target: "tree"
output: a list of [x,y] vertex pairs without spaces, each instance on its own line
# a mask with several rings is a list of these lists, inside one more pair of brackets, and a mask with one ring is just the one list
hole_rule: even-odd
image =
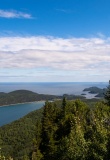
[[32,160],[41,160],[43,156],[40,151],[39,148],[37,151],[32,153]]
[[62,109],[65,109],[67,102],[65,96],[62,101]]
[[[61,123],[58,134],[59,138],[59,148],[58,157],[61,157],[58,159],[67,160],[76,160],[80,159],[85,160],[85,159],[87,152],[87,144],[84,135],[85,117],[87,110],[88,107],[84,103],[79,100],[75,100],[77,101],[69,102],[66,105],[66,114],[61,121]],[[59,135],[60,133],[60,137]]]
[[110,79],[109,81],[109,85],[108,85],[106,93],[104,95],[105,101],[106,99],[106,103],[109,107],[110,105]]
[[41,136],[42,140],[41,141],[40,148],[41,152],[46,160],[55,159],[54,157],[55,151],[56,153],[55,139],[55,135],[56,129],[55,120],[56,116],[55,111],[56,111],[54,106],[53,106],[51,102],[46,102],[44,108],[43,116],[42,121],[42,129]]
[[88,160],[96,160],[96,159],[98,160],[108,160],[108,158],[106,159],[107,155],[108,155],[108,151],[107,147],[108,143],[108,131],[109,133],[108,125],[106,123],[107,118],[108,120],[109,114],[108,109],[109,107],[105,105],[101,102],[99,102],[99,104],[98,102],[93,110],[92,110],[90,118],[91,120],[90,124],[88,124],[88,130],[86,132],[86,140],[88,143],[88,152],[87,156]]

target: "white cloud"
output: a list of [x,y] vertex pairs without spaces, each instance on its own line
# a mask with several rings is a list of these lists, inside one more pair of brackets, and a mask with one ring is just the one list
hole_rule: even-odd
[[22,50],[15,52],[5,52],[1,51],[0,54],[0,60],[1,58],[0,67],[3,68],[46,68],[51,68],[63,70],[103,70],[107,69],[106,70],[110,68],[110,56],[107,54],[103,52],[100,52],[99,56],[95,51],[90,54],[89,52],[79,52],[67,52],[69,51],[64,52],[58,51],[40,50],[34,49],[35,50],[31,50],[27,49],[29,50]]
[[0,37],[0,49],[3,51],[18,51],[24,49],[36,49],[43,50],[60,51],[64,52],[69,51],[70,52],[88,51],[86,50],[91,51],[91,49],[96,50],[102,50],[102,49],[106,51],[106,50],[110,48],[110,38],[107,38],[106,40],[99,38],[92,38],[88,39],[84,38],[74,38],[66,39],[60,38],[48,37],[38,36],[40,37],[36,37],[32,36],[34,37]]
[[31,19],[32,18],[31,14],[21,12],[13,10],[8,10],[10,11],[6,10],[0,10],[0,17],[5,18],[20,18]]
[[[34,69],[39,70],[37,69],[43,68],[48,73],[49,69],[53,71],[53,75],[57,75],[57,73],[59,73],[59,77],[63,77],[62,76],[66,77],[67,73],[71,73],[70,74],[72,78],[73,73],[75,73],[76,77],[85,77],[89,79],[88,77],[102,77],[100,76],[105,77],[104,76],[108,78],[110,75],[109,69],[110,67],[110,38],[103,39],[101,38],[72,38],[68,39],[49,37],[44,37],[38,36],[40,37],[1,37],[0,40],[0,67],[2,70],[7,68],[10,69],[16,69],[20,71],[20,73],[22,69],[27,69],[31,70]],[[41,75],[41,74],[37,72],[36,74]],[[52,76],[51,72],[49,75]],[[32,73],[35,75],[35,72]]]

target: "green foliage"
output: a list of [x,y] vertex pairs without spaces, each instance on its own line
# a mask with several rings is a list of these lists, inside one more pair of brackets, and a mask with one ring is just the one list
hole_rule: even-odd
[[54,156],[53,156],[56,150],[55,141],[55,133],[57,128],[55,123],[56,119],[56,106],[49,102],[46,102],[45,107],[44,105],[44,109],[42,121],[42,127],[41,138],[42,138],[40,147],[42,154],[43,152],[44,158],[45,159],[54,159]]
[[[68,132],[64,132],[64,133],[60,140],[59,147],[59,156],[61,156],[61,159],[65,159],[64,160],[68,159],[72,160],[74,159],[78,159],[82,158],[83,159],[84,152],[86,151],[86,142],[84,138],[84,132],[83,134],[84,127],[83,125],[85,124],[84,121],[84,116],[87,111],[87,106],[82,102],[78,100],[77,100],[73,102],[68,104],[66,108],[66,115],[64,123],[63,127],[64,126],[65,126],[64,130]],[[83,122],[84,124],[82,125]]]
[[[110,126],[107,122],[110,116],[110,112],[109,107],[105,105],[101,102],[96,104],[96,106],[92,109],[89,108],[86,104],[79,100],[64,103],[65,99],[61,103],[65,105],[61,105],[62,108],[59,114],[61,116],[58,121],[58,122],[53,125],[57,126],[55,131],[51,125],[51,131],[53,132],[49,131],[49,126],[53,120],[52,115],[50,110],[52,109],[52,106],[49,107],[49,103],[48,105],[49,109],[46,116],[44,113],[43,118],[49,118],[46,122],[46,126],[48,134],[48,139],[49,141],[45,143],[45,148],[48,149],[46,152],[42,152],[42,149],[41,151],[44,156],[44,160],[50,159],[51,147],[55,148],[53,154],[51,158],[54,157],[53,159],[70,160],[100,160],[108,160],[110,150],[108,149],[110,143],[109,139],[110,131]],[[65,115],[64,113],[62,117],[62,109],[65,111]],[[50,143],[50,148],[48,148],[48,144],[52,141],[54,143]],[[44,128],[44,123],[42,123],[42,124]],[[57,106],[56,109],[57,111]],[[51,135],[52,132],[52,137]]]
[[109,107],[110,105],[110,84],[109,84],[106,91],[104,95],[105,101],[106,99],[106,103]]
[[40,151],[39,149],[37,150],[36,151],[32,153],[32,158],[30,159],[35,160],[40,160],[44,157],[43,156]]
[[65,109],[67,102],[65,96],[62,101],[62,109]]
[[88,159],[91,159],[96,160],[94,159],[101,160],[109,160],[107,159],[108,151],[107,147],[108,143],[108,133],[110,132],[110,128],[109,124],[106,124],[107,119],[110,117],[110,112],[109,107],[100,102],[101,103],[97,103],[96,106],[92,112],[91,110],[90,123],[87,125],[86,130],[86,140],[88,143],[89,150],[88,151]]
[[25,90],[18,90],[8,93],[2,93],[1,91],[0,96],[0,105],[6,105],[19,103],[30,102],[44,100],[52,100],[57,98],[61,98],[61,96],[49,95],[35,93],[31,91]]
[[[33,152],[33,140],[36,139],[40,140],[39,138],[41,129],[40,130],[41,125],[42,109],[38,110],[37,110],[30,113],[26,116],[10,124],[4,126],[0,128],[0,133],[2,142],[1,143],[1,150],[2,154],[6,157],[9,156],[14,157],[14,160],[18,160],[18,159],[22,160],[24,155],[29,157],[30,153]],[[38,136],[36,136],[37,133]]]
[[1,141],[0,142],[2,154],[6,157],[12,157],[16,160],[109,160],[110,158],[110,106],[106,105],[102,102],[97,103],[91,108],[85,103],[80,100],[68,101],[64,98],[62,101],[46,102],[44,108],[40,110],[31,113],[26,116],[18,121],[16,121],[9,125],[4,126],[0,128]]

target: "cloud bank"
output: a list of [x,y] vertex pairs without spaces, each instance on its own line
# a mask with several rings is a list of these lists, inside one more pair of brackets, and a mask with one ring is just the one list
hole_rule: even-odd
[[31,19],[32,17],[30,14],[21,12],[14,10],[9,11],[7,10],[0,10],[0,17],[3,18],[18,18]]
[[110,38],[105,39],[97,38],[92,38],[88,39],[84,38],[74,38],[66,39],[50,37],[1,37],[0,40],[0,67],[3,68],[14,68],[12,67],[19,68],[39,68],[43,67],[52,68],[63,70],[99,70],[103,71],[104,70],[108,70],[110,67]]
[[[21,77],[22,81],[23,77],[31,76],[29,80],[33,81],[32,77],[36,77],[37,76],[37,80],[48,81],[75,81],[91,81],[91,77],[93,81],[108,81],[110,74],[109,67],[110,69],[110,38],[71,38],[65,39],[52,37],[34,36],[32,37],[0,37],[0,67],[2,71],[6,71],[6,73],[0,72],[2,78],[7,75],[11,80],[13,76]],[[24,77],[24,81],[26,80]],[[34,79],[36,82],[36,78]]]

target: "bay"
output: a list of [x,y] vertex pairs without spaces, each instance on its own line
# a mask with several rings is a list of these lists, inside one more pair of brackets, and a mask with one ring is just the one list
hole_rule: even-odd
[[40,108],[44,106],[45,102],[44,101],[40,101],[38,102],[26,103],[22,104],[18,104],[6,106],[0,106],[0,126],[2,126],[11,122],[20,118],[24,116],[30,112]]

